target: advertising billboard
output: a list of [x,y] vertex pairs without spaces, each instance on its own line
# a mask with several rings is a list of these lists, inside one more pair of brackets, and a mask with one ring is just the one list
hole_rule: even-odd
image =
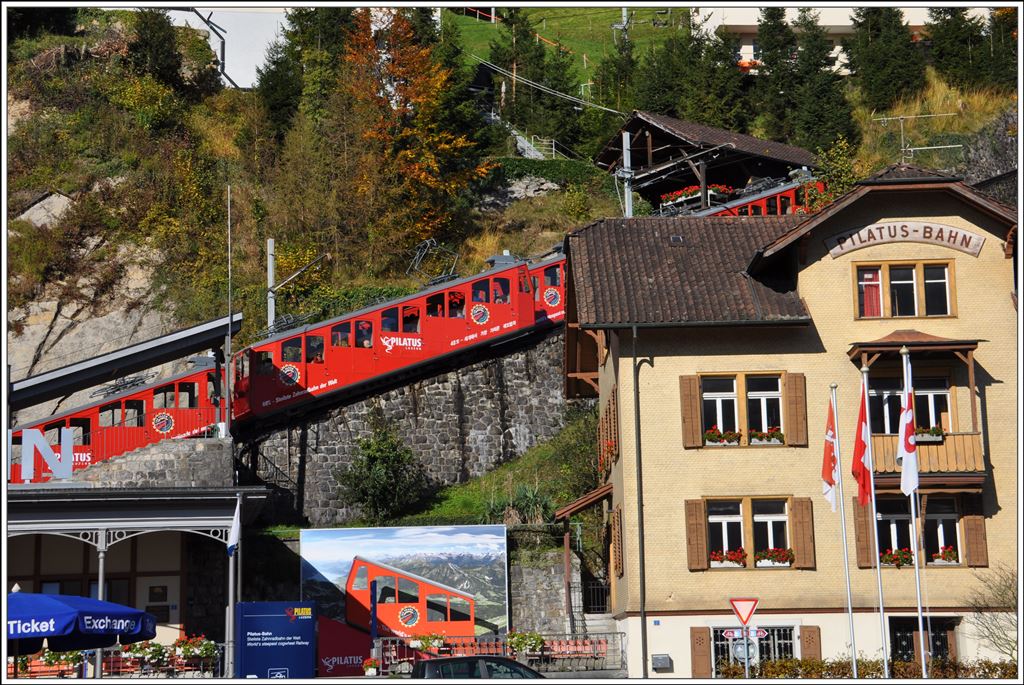
[[362,656],[369,656],[371,613],[376,609],[378,637],[408,637],[430,633],[464,637],[504,631],[508,624],[506,527],[500,525],[374,528],[314,529],[300,531],[301,598],[317,604],[321,626],[318,654],[319,676],[360,675]]
[[317,612],[314,602],[242,602],[237,605],[237,642],[236,677],[281,679],[314,677],[315,671]]

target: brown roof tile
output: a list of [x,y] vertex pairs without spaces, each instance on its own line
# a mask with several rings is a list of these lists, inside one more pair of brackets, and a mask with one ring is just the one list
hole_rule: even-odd
[[792,285],[771,284],[749,277],[744,270],[758,247],[774,240],[805,218],[797,215],[778,216],[728,217],[651,217],[600,220],[569,235],[566,240],[580,323],[585,326],[730,324],[805,321],[810,319]]

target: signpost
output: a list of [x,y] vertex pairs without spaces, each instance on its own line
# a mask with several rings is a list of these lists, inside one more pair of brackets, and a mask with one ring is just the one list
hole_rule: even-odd
[[759,602],[758,598],[730,598],[729,601],[736,615],[743,627],[737,630],[726,631],[726,637],[731,639],[740,638],[732,647],[734,656],[744,662],[745,679],[749,679],[749,661],[756,647],[750,637],[767,637],[767,631],[760,629],[746,628],[747,624],[754,613]]

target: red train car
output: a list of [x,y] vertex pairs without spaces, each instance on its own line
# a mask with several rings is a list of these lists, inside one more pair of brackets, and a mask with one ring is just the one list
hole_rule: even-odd
[[494,258],[491,270],[430,288],[329,320],[284,332],[242,350],[233,356],[233,417],[240,423],[333,393],[365,385],[393,373],[406,371],[557,323],[564,318],[564,256],[558,255],[534,264],[508,257]]
[[475,634],[475,600],[472,595],[391,566],[355,556],[347,579],[345,607],[347,625],[366,630],[370,629],[371,582],[376,581],[376,604],[379,635],[404,637],[434,633],[449,636],[471,636]]
[[[806,212],[807,206],[805,191],[808,181],[804,180],[775,187],[760,193],[728,202],[724,206],[698,213],[701,215],[718,216],[750,216],[791,214],[801,209]],[[820,192],[824,190],[824,185],[819,181],[813,181]]]
[[[108,396],[93,403],[13,428],[11,445],[20,450],[22,431],[29,428],[41,429],[55,452],[59,451],[60,428],[71,428],[74,439],[74,458],[73,469],[77,470],[127,452],[170,438],[194,437],[212,430],[217,420],[217,407],[214,403],[215,373],[211,365]],[[51,473],[42,457],[36,453],[34,457],[34,474],[30,482],[43,482],[50,479]],[[9,483],[23,482],[21,464],[11,464]]]

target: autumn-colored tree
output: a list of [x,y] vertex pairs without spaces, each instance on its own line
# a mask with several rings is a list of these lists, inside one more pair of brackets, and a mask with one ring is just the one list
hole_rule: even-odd
[[445,128],[441,96],[453,75],[431,58],[431,48],[416,42],[411,22],[401,13],[391,13],[375,34],[372,30],[369,10],[359,10],[354,17],[354,28],[347,40],[341,82],[351,101],[356,118],[365,124],[360,137],[378,156],[373,169],[361,169],[353,182],[368,192],[372,173],[380,212],[371,220],[368,232],[370,267],[379,270],[394,264],[401,253],[423,239],[448,237],[456,226],[455,203],[472,182],[485,176],[490,166],[482,162],[467,168],[459,161],[474,143],[465,136]]

